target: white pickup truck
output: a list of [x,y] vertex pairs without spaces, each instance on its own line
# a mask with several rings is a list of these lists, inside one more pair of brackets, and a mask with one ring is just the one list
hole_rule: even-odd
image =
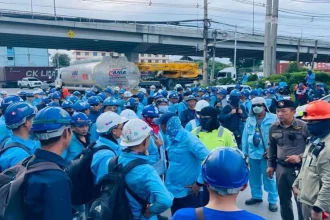
[[32,77],[26,77],[24,78],[20,81],[17,82],[19,88],[28,87],[26,88],[31,88],[40,87],[42,84],[42,82],[36,78]]

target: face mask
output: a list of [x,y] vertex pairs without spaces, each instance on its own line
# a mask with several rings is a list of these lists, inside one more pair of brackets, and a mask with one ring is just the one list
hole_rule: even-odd
[[307,128],[309,132],[312,136],[323,136],[324,134],[328,134],[330,129],[330,120],[325,120],[320,122],[312,124],[307,124]]
[[168,107],[170,106],[158,106],[158,109],[160,113],[164,113],[168,112]]
[[255,114],[259,114],[263,111],[263,107],[255,106],[254,108],[253,106],[253,111]]
[[199,119],[200,123],[200,124],[203,130],[207,131],[208,129],[208,124],[207,126],[209,119],[210,118],[201,118]]

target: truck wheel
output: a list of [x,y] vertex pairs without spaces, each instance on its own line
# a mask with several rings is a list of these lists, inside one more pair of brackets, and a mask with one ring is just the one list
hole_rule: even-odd
[[172,90],[175,86],[175,80],[171,79],[170,79],[166,80],[166,81],[165,85],[167,90]]
[[29,85],[31,84],[28,84],[28,89],[29,89],[33,88]]
[[22,89],[21,83],[20,85],[19,83],[19,88]]

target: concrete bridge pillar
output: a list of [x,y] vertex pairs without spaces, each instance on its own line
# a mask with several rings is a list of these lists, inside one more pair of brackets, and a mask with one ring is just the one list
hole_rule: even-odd
[[124,53],[128,60],[128,61],[133,62],[139,62],[139,53],[133,52],[128,52]]

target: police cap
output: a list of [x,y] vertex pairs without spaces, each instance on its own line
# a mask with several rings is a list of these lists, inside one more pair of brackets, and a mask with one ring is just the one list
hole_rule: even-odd
[[282,101],[278,101],[277,104],[277,108],[281,109],[282,108],[294,108],[295,110],[296,106],[295,103],[293,101],[289,100],[280,100]]

